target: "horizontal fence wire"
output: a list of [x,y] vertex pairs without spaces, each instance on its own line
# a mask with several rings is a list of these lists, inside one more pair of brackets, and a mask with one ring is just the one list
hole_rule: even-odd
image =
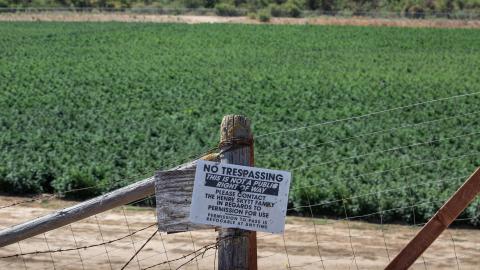
[[[401,207],[393,208],[370,213],[366,215],[352,216],[347,216],[343,218],[331,221],[331,223],[336,223],[340,221],[345,220],[352,221],[356,219],[361,219],[372,215],[376,215],[384,213],[391,211],[396,211],[400,209],[407,209],[423,205],[441,203],[445,201],[441,199],[434,201],[424,201],[414,204]],[[43,253],[55,253],[76,250],[72,248],[67,250],[60,250],[50,249],[46,250],[20,254],[16,254],[11,256],[33,255],[37,255]],[[112,240],[102,243],[86,246],[82,246],[77,249],[86,249],[95,247],[101,245],[109,244],[119,240]],[[185,259],[192,254],[188,254],[184,255],[169,262]],[[290,268],[294,268],[303,267],[307,265],[314,264],[314,262],[303,265],[291,265]],[[269,235],[267,234],[263,236],[259,236],[259,240],[266,237],[275,237],[275,235]],[[154,266],[162,265],[163,264],[167,264],[167,262],[163,260],[161,264],[155,264]],[[305,205],[301,207],[315,207],[318,205]],[[354,197],[342,199],[342,202],[354,198]],[[156,224],[153,224],[143,229],[151,228]],[[335,260],[331,258],[328,258],[321,261]],[[121,239],[125,239],[129,235],[124,235]],[[449,179],[443,179],[436,182],[446,181]],[[355,236],[351,239],[358,239],[360,238]],[[421,224],[415,224],[416,227],[423,225]],[[379,194],[387,193],[388,191],[381,192]],[[374,194],[363,194],[366,196]],[[344,256],[338,260],[345,259]],[[462,177],[451,178],[453,179],[457,179]],[[320,241],[318,245],[321,245],[322,241]],[[405,188],[413,187],[414,185],[410,186]],[[310,225],[305,225],[303,226],[307,227]],[[149,269],[148,267],[141,269]],[[313,221],[316,218],[312,217]],[[286,231],[288,233],[288,226]],[[200,252],[198,249],[196,252]],[[0,258],[6,258],[5,256]],[[113,249],[108,249],[111,251]],[[288,243],[288,241],[285,242]]]
[[[305,178],[306,184],[292,185],[291,192],[306,192],[306,201],[291,205],[287,210],[289,214],[284,235],[259,234],[259,265],[274,264],[277,268],[298,269],[313,267],[324,269],[363,269],[370,265],[385,266],[397,253],[401,246],[391,238],[400,235],[404,244],[426,223],[421,218],[420,211],[429,211],[433,214],[451,194],[443,194],[437,198],[428,198],[376,207],[367,211],[358,211],[351,205],[355,200],[367,198],[376,199],[387,196],[395,197],[396,192],[414,194],[419,187],[438,188],[445,184],[455,188],[468,177],[463,171],[428,180],[401,182],[401,186],[390,186],[374,187],[366,192],[353,193],[348,196],[339,196],[324,200],[312,199],[308,192],[313,188],[319,188],[337,180],[352,181],[360,177],[370,177],[373,182],[387,181],[398,182],[395,176],[385,177],[387,173],[429,165],[443,166],[443,162],[459,161],[478,156],[478,150],[434,159],[409,160],[411,164],[371,171],[353,170],[351,175],[320,179]],[[122,268],[147,269],[165,267],[169,269],[180,269],[190,265],[199,269],[214,269],[219,240],[215,232],[191,232],[165,235],[157,232],[155,215],[152,206],[144,203],[153,203],[154,195],[130,203],[125,207],[110,210],[111,214],[124,222],[121,236],[112,237],[112,221],[94,215],[95,222],[81,221],[55,230],[35,239],[27,239],[17,243],[19,252],[6,254],[0,248],[0,259],[8,260],[1,267],[20,265],[25,269],[30,268],[29,264],[35,263],[35,258],[48,255],[51,265],[39,269],[54,269],[77,263],[84,269],[88,269],[101,258],[105,258],[112,269]],[[311,163],[286,169],[295,172],[300,172],[313,167],[337,164],[372,156],[453,140],[476,136],[479,132],[471,132],[387,148],[317,163]],[[349,117],[264,134],[256,137],[265,140],[271,136],[306,130],[312,131],[315,127],[364,119],[376,115],[479,94],[479,92],[458,95],[435,99]],[[300,151],[329,143],[337,143],[410,128],[426,127],[444,121],[478,115],[475,111],[377,130],[339,139],[329,140],[321,144],[306,144],[281,148],[280,152],[293,148]],[[447,261],[460,270],[465,262],[465,258],[472,259],[466,252],[463,228],[456,228],[447,230],[446,237],[437,241],[444,248],[433,252],[449,253]],[[24,204],[46,200],[61,199],[66,194],[50,194],[18,201],[0,207],[0,211],[12,207],[22,208]],[[323,207],[336,204],[343,209],[343,214],[335,217],[323,217],[318,214]],[[428,268],[438,266],[438,261],[427,252],[415,264]],[[386,217],[396,213],[410,216],[401,224],[385,223]],[[477,221],[480,214],[477,208],[474,216],[456,218],[454,225]],[[63,230],[68,230],[72,242],[59,245],[56,236]],[[92,244],[89,230],[85,232],[85,227],[97,229],[101,239]],[[31,251],[28,243],[42,239],[46,248]],[[421,179],[423,171],[418,171],[415,176],[407,175]],[[73,254],[75,258],[68,257],[69,262],[65,263],[62,258]],[[78,193],[84,188],[65,192]],[[153,175],[154,171],[145,171],[145,174]],[[377,262],[373,262],[369,256],[376,258]],[[176,246],[181,241],[182,249]],[[95,254],[89,254],[89,250],[94,250]],[[338,243],[338,249],[331,248]],[[366,254],[368,249],[373,255]]]
[[[353,221],[357,219],[359,220],[370,215],[374,215],[388,212],[389,211],[396,211],[400,209],[405,209],[428,204],[441,203],[445,201],[440,199],[436,201],[423,201],[415,204],[389,209],[387,209],[361,216],[349,216],[339,219],[330,221],[329,224],[337,224],[342,221]],[[314,265],[320,262],[339,261],[343,261],[348,257],[342,256],[335,258],[327,256],[326,258],[313,262],[306,263],[298,265],[292,263],[288,268],[301,268],[310,265]],[[184,263],[191,263],[195,255],[191,254],[203,252],[200,249],[196,249],[195,252],[189,253],[169,260],[168,262],[172,262],[184,260]],[[60,251],[53,249],[36,252],[35,254],[29,253],[21,254],[17,254],[17,256],[26,255],[37,255],[42,252],[49,253],[57,253]],[[161,265],[167,265],[167,259],[157,263],[140,269],[149,269]],[[277,237],[279,236],[268,234],[258,236],[259,242],[266,237]],[[351,240],[354,242],[366,237],[364,237],[353,235]],[[288,251],[295,248],[289,248],[288,239],[285,242],[287,253]],[[95,247],[95,245],[91,245],[86,247],[78,247],[82,250]],[[113,254],[115,253],[115,248],[109,248],[109,252]],[[324,241],[319,241],[318,244],[320,247],[325,244]],[[327,226],[328,224],[323,223],[320,225],[315,225],[318,227]],[[313,225],[303,224],[305,228],[311,227]],[[418,227],[424,224],[415,224],[414,227]],[[104,243],[113,243],[113,239]],[[286,232],[289,233],[288,222]],[[105,251],[101,254],[97,254],[96,256],[104,255]],[[296,257],[292,253],[289,258]],[[371,239],[384,242],[377,238]],[[361,259],[357,255],[357,260],[361,261]],[[125,246],[127,246],[131,243],[126,243]],[[348,197],[343,200],[348,201]],[[44,269],[53,269],[48,267]],[[314,220],[317,218],[312,218],[310,219]],[[155,224],[151,224],[152,228]],[[126,234],[123,239],[128,236]],[[321,235],[317,236],[321,239]],[[142,240],[136,242],[144,242]],[[261,256],[258,260],[262,260]],[[315,205],[310,206],[315,208]],[[65,253],[67,250],[63,250]],[[156,257],[153,254],[152,257]]]
[[[353,175],[350,177],[338,177],[334,179],[336,179],[351,180],[362,177],[366,176],[377,175],[409,168],[417,167],[423,165],[443,162],[444,161],[459,160],[466,157],[470,157],[475,156],[480,154],[480,152],[474,152],[469,154],[452,157],[440,159],[424,161],[413,164],[414,165],[402,166],[397,168],[370,172]],[[330,181],[327,180],[322,180],[321,183],[290,187],[291,192],[292,191],[311,188],[320,186],[324,185]],[[317,182],[321,182],[318,179]],[[331,182],[333,179],[330,179]],[[423,184],[418,184],[421,185]]]
[[370,196],[378,195],[398,191],[420,186],[434,184],[438,184],[447,182],[452,183],[449,181],[454,180],[461,179],[465,180],[468,176],[469,175],[465,176],[464,176],[449,178],[438,180],[422,182],[422,183],[408,185],[396,188],[385,189],[374,192],[370,192],[365,194],[355,195],[350,197],[334,200],[321,202],[319,203],[304,205],[292,207],[287,209],[288,210],[297,210],[301,208],[306,208],[325,205],[341,202],[345,200],[349,200],[354,199]]
[[135,231],[131,233],[115,239],[95,244],[84,246],[83,246],[72,248],[49,250],[36,251],[32,252],[23,253],[4,256],[0,256],[0,259],[2,259],[20,256],[29,255],[35,255],[49,253],[59,253],[63,252],[80,250],[102,246],[122,240],[127,238],[140,232],[150,228],[158,224],[155,223],[153,224],[148,226],[141,229]]
[[329,120],[322,122],[314,124],[286,129],[278,131],[266,133],[259,135],[255,136],[256,139],[258,139],[273,135],[280,134],[289,133],[309,129],[318,127],[328,125],[344,122],[366,118],[377,115],[406,109],[420,106],[428,104],[450,100],[458,98],[473,96],[479,95],[480,91],[476,91],[478,92],[473,92],[446,97],[429,100],[396,107],[389,108],[381,110],[370,112],[360,115],[346,117],[333,120]]
[[367,153],[334,160],[324,162],[308,165],[296,167],[291,169],[293,171],[298,170],[302,170],[307,168],[326,165],[336,163],[342,162],[359,158],[390,152],[392,152],[404,149],[440,142],[466,137],[472,136],[480,134],[480,132],[474,132],[472,133],[464,134],[440,139],[425,141],[417,143],[399,146],[391,148],[381,150]]
[[[457,119],[461,117],[476,115],[480,113],[480,111],[475,111],[475,112],[459,114],[452,116],[430,120],[412,124],[407,124],[399,126],[393,128],[383,129],[371,132],[364,133],[357,135],[344,138],[340,139],[332,140],[317,144],[304,145],[298,146],[290,146],[279,148],[274,149],[276,153],[294,149],[295,151],[299,150],[301,151],[305,149],[322,146],[322,145],[331,144],[348,141],[369,136],[387,133],[404,129],[408,129],[414,127],[423,126],[423,125],[427,126],[431,124],[453,119]],[[265,155],[260,155],[260,157],[265,156]]]
[[[465,97],[476,96],[480,94],[480,91],[474,92],[457,95],[429,100],[396,107],[389,108],[381,110],[370,112],[360,115],[351,116],[322,122],[294,128],[280,130],[280,131],[266,133],[255,136],[255,139],[259,139],[273,135],[278,134],[295,132],[300,130],[309,129],[326,125],[330,125],[355,120],[359,120],[377,115],[417,107],[428,104],[452,100]],[[17,146],[25,145],[26,141],[22,143],[11,144],[9,143],[4,145],[3,147],[10,146]],[[445,119],[441,119],[433,120],[431,121],[443,121],[451,118],[447,116]],[[428,124],[429,121],[423,123],[413,124],[411,125],[419,125]],[[465,116],[479,113],[477,112],[473,112],[471,113],[466,113]],[[450,116],[453,118],[460,117],[461,114],[454,116]],[[378,133],[387,132],[387,130],[382,130]],[[397,129],[407,128],[405,127],[397,127]],[[140,110],[144,110],[144,108],[139,108]],[[201,152],[207,152],[206,150]],[[367,136],[366,134],[363,136]]]
[[[69,195],[73,195],[77,192],[94,189],[99,187],[103,187],[104,185],[102,182],[97,184],[80,188],[71,189],[61,192],[54,194],[43,194],[32,197],[27,199],[16,201],[10,204],[0,206],[0,210],[24,204],[38,201],[43,202],[54,199],[59,198],[63,198]],[[109,184],[112,188],[116,184],[124,182],[132,183],[144,180],[151,179],[158,170],[147,170],[132,176],[128,177],[129,180],[122,179],[122,180],[111,181]],[[203,152],[199,154],[190,155],[184,158],[178,159],[166,167],[173,168],[183,163],[198,159],[207,154],[211,153],[218,148],[215,147]]]
[[[104,246],[104,247],[112,243],[118,242],[122,240],[126,239],[142,232],[146,230],[156,226],[156,223],[152,223],[151,225],[145,226],[130,233],[117,238],[102,242],[84,246],[80,246],[75,248],[61,249],[55,249],[51,250],[51,249],[41,251],[27,252],[29,253],[23,252],[23,254],[17,254],[18,256],[22,256],[28,255],[32,256],[39,255],[45,253],[52,253],[56,254],[59,253],[61,254],[70,251],[78,250],[83,251],[97,247]],[[104,251],[88,257],[90,259],[102,256],[107,254],[107,252],[111,251],[119,250],[122,246],[115,248],[116,247],[109,247],[108,250],[106,248]],[[129,205],[134,205],[143,201],[148,200],[152,198],[152,196],[130,203]],[[84,241],[89,241],[87,240],[77,236],[77,240]],[[131,246],[131,242],[123,245],[123,247]],[[49,266],[43,269],[51,269]],[[135,243],[141,242],[143,240],[139,240]],[[82,261],[81,257],[79,257],[79,261]],[[69,264],[63,264],[64,266]]]

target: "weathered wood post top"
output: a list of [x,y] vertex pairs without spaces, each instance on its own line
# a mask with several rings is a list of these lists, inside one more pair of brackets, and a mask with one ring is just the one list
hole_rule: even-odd
[[[222,120],[220,133],[221,133],[219,146],[220,150],[220,162],[225,163],[247,166],[254,166],[254,160],[253,137],[250,125],[250,120],[244,116],[238,115],[226,115]],[[220,229],[219,236],[219,253],[218,270],[242,269],[257,270],[257,264],[256,232],[238,229]]]

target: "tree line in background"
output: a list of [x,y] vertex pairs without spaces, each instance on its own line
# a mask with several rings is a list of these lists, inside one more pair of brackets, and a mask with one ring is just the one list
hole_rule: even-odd
[[136,9],[140,11],[148,9],[162,9],[177,10],[180,14],[183,9],[213,9],[218,16],[249,16],[267,19],[271,16],[276,17],[302,17],[310,14],[343,15],[366,15],[370,12],[388,17],[390,13],[407,17],[422,18],[426,16],[449,17],[471,17],[471,14],[480,14],[480,0],[0,0],[0,8],[34,8],[53,7],[121,9]]

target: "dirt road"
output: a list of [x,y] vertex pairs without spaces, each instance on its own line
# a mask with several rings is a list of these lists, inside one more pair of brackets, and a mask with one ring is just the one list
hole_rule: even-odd
[[[414,234],[419,228],[410,226],[369,224],[363,222],[353,221],[288,217],[284,236],[258,233],[259,269],[382,269],[387,263]],[[116,239],[155,223],[154,208],[126,206],[47,233],[0,249],[0,257],[21,252],[25,253],[38,251],[63,249],[96,244]],[[36,254],[0,259],[0,269],[120,269],[155,230],[154,226],[129,237],[106,245],[84,249],[54,253]],[[216,258],[215,249],[210,249],[196,259],[191,256],[181,257],[215,241],[216,232],[209,230],[189,233],[169,234],[157,234],[142,250],[126,269],[143,269],[154,265],[151,269],[175,269],[182,265],[181,269],[213,269]],[[450,229],[419,259],[412,269],[458,269],[477,269],[480,264],[480,230],[470,229]],[[57,200],[43,200],[0,209],[0,229],[46,214],[74,203]],[[0,197],[0,207],[25,198]]]
[[[86,21],[99,22],[117,21],[122,22],[143,22],[166,23],[185,23],[189,24],[208,23],[232,23],[255,24],[261,23],[257,20],[250,19],[246,17],[228,17],[210,16],[174,15],[154,15],[119,13],[82,13],[60,12],[46,12],[44,13],[0,13],[0,21],[65,21],[82,22]],[[298,24],[321,25],[346,25],[369,26],[420,27],[453,28],[480,28],[480,21],[470,20],[429,19],[422,20],[414,19],[389,19],[358,17],[344,18],[340,17],[322,16],[323,17],[303,18],[272,18],[269,24]]]

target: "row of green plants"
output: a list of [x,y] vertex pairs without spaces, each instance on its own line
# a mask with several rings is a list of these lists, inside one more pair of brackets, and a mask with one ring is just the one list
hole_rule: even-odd
[[[293,177],[290,199],[291,214],[310,214],[309,204],[314,215],[344,217],[346,208],[349,217],[381,212],[383,222],[423,222],[442,204],[480,163],[479,149],[480,94],[439,101],[372,115],[363,118],[320,125],[325,122],[425,101],[480,91],[479,30],[322,26],[205,24],[201,25],[104,23],[0,23],[0,192],[11,194],[59,193],[73,199],[89,198],[153,175],[156,170],[166,169],[190,160],[218,144],[220,123],[223,116],[231,113],[247,115],[252,120],[255,139],[255,166],[292,171]],[[462,216],[477,225],[479,212],[477,199]],[[379,219],[378,213],[367,218]]]
[[149,9],[164,11],[171,10],[179,14],[196,10],[202,13],[202,9],[211,9],[221,16],[244,16],[248,14],[267,14],[274,17],[293,17],[327,15],[356,16],[354,15],[367,16],[397,17],[401,16],[415,18],[435,17],[452,18],[478,18],[480,11],[480,0],[371,0],[367,1],[353,0],[155,0],[146,0],[142,1],[136,0],[0,0],[0,8],[53,8],[57,7],[70,8],[98,8],[106,10],[110,9],[129,10],[140,12],[153,12]]

